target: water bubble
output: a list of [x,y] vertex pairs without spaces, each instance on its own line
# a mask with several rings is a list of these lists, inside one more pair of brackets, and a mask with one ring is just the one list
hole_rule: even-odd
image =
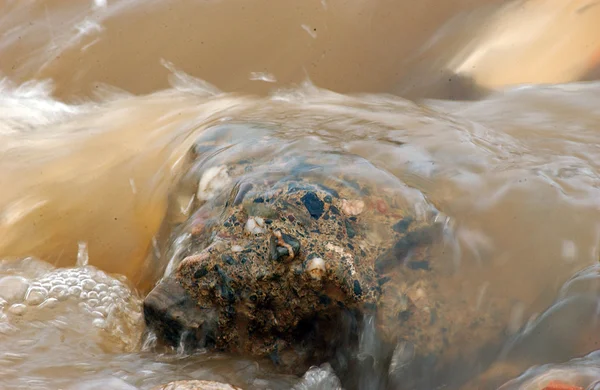
[[55,298],[59,300],[64,300],[64,299],[68,298],[68,289],[66,286],[62,285],[56,285],[50,289],[49,294],[50,296]]
[[130,292],[125,288],[121,286],[117,286],[119,287],[111,287],[111,291],[113,291],[119,298],[126,299],[130,296]]
[[94,291],[99,292],[104,291],[108,291],[108,287],[109,288],[106,284],[102,283],[98,283],[93,289]]
[[109,313],[109,311],[106,306],[104,306],[100,305],[102,306],[97,306],[95,312],[101,313],[103,317],[107,317]]
[[81,287],[79,286],[72,286],[68,288],[68,294],[75,297],[80,296],[82,293],[83,292]]
[[98,305],[99,303],[100,302],[96,299],[88,299],[87,301],[87,305],[91,307],[94,307]]
[[321,367],[312,367],[305,373],[300,382],[293,387],[294,390],[338,390],[342,388],[339,380],[328,363],[324,363]]
[[52,286],[65,286],[66,288],[66,284],[64,278],[57,276],[56,276],[50,280]]
[[92,290],[96,284],[96,283],[94,280],[90,279],[85,279],[81,281],[81,287],[85,290]]
[[106,327],[106,323],[104,319],[99,318],[95,318],[92,323],[95,327],[103,329]]
[[41,308],[52,308],[56,307],[59,301],[55,298],[49,298],[43,302],[38,306]]
[[88,298],[92,299],[96,299],[96,301],[99,297],[98,293],[95,291],[91,291],[89,292],[88,293]]
[[26,306],[23,304],[14,304],[7,310],[11,313],[15,315],[22,315],[26,312],[27,306]]
[[67,277],[65,280],[65,284],[69,285],[70,286],[74,286],[78,285],[79,281],[77,278],[73,277]]
[[32,306],[39,305],[45,301],[48,295],[48,291],[42,287],[30,287],[26,294],[25,299],[26,304]]
[[10,303],[22,301],[29,287],[29,282],[27,279],[20,276],[5,276],[0,279],[0,297]]

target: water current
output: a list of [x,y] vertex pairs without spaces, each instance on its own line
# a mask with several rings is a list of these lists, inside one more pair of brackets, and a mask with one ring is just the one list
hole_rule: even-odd
[[[0,1],[0,389],[148,389],[178,379],[216,380],[249,389],[335,389],[339,388],[382,389],[381,375],[362,368],[352,384],[338,378],[327,362],[321,362],[301,377],[282,373],[267,359],[163,346],[144,326],[142,299],[179,261],[191,238],[178,228],[191,219],[202,200],[197,186],[208,169],[233,159],[259,158],[266,173],[287,157],[304,156],[340,165],[350,155],[367,163],[343,168],[351,170],[375,169],[379,176],[365,179],[382,187],[400,182],[419,196],[402,207],[412,207],[423,198],[443,214],[446,228],[436,261],[449,271],[438,283],[450,302],[459,302],[457,316],[490,313],[503,330],[501,337],[471,349],[469,332],[448,340],[448,351],[473,351],[468,363],[455,362],[436,371],[414,370],[403,374],[404,388],[466,388],[539,389],[554,379],[593,389],[600,375],[600,82],[595,80],[600,49],[600,6],[595,1],[346,1],[320,0],[291,3],[262,0],[180,1]],[[361,354],[378,356],[366,325],[361,337]],[[522,41],[509,33],[520,29],[534,38]],[[189,150],[198,150],[199,160],[189,161]]]

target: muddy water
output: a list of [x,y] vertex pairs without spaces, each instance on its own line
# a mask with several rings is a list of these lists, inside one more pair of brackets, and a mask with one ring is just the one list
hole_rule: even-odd
[[[438,260],[453,270],[441,283],[451,297],[468,301],[473,312],[492,312],[491,302],[501,300],[510,308],[497,319],[506,330],[501,345],[481,357],[481,367],[468,366],[433,377],[430,386],[488,388],[536,388],[551,379],[569,379],[585,387],[598,378],[598,290],[600,154],[600,83],[576,81],[593,75],[599,46],[593,19],[599,15],[593,1],[529,3],[520,14],[500,1],[350,1],[314,0],[291,5],[266,1],[122,2],[0,1],[0,71],[5,76],[0,87],[0,387],[38,389],[147,388],[176,379],[222,380],[248,389],[335,388],[337,380],[325,365],[306,374],[304,379],[278,373],[270,362],[199,351],[191,355],[158,346],[151,334],[144,333],[140,301],[182,249],[185,237],[170,237],[174,227],[191,216],[196,187],[205,167],[187,164],[187,153],[199,137],[228,126],[247,143],[257,147],[239,154],[259,153],[266,159],[292,153],[356,154],[419,192],[448,217],[448,236]],[[513,44],[507,31],[546,24],[522,23],[532,14],[546,16],[556,26],[512,52],[538,53],[518,63],[507,61],[501,68],[492,45]],[[484,95],[478,101],[406,100],[402,97],[436,98],[481,96],[489,89],[531,82],[563,85],[516,87]],[[377,388],[378,379],[361,370],[360,388]],[[568,31],[576,47],[566,56],[561,36]],[[460,351],[465,340],[450,340],[449,349]],[[537,4],[546,4],[545,11],[530,11]],[[320,87],[296,85],[308,79]],[[542,71],[535,60],[546,58]],[[470,31],[481,32],[475,42]]]

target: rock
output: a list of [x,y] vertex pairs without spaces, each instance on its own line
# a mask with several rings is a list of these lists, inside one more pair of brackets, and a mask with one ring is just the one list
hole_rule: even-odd
[[[398,365],[397,371],[410,372],[412,365],[425,362],[432,370],[444,361],[453,361],[459,348],[453,349],[448,345],[460,345],[467,355],[492,338],[502,334],[503,322],[483,312],[474,311],[464,299],[452,300],[440,281],[452,277],[453,267],[439,261],[433,254],[443,225],[434,222],[438,211],[422,197],[384,175],[385,187],[377,179],[380,172],[375,169],[352,170],[358,163],[351,159],[324,167],[325,175],[294,174],[293,161],[269,161],[264,168],[258,161],[246,160],[226,166],[232,183],[220,195],[201,205],[194,215],[202,215],[202,228],[190,225],[187,232],[193,236],[192,244],[174,272],[164,278],[147,297],[144,303],[145,322],[164,341],[172,345],[205,348],[269,358],[285,371],[302,375],[312,365],[338,358],[356,345],[364,317],[375,318],[377,336],[389,357],[371,358],[389,362],[398,342],[408,340],[413,347],[412,361]],[[351,366],[342,362],[338,366],[352,372]]]
[[241,388],[227,384],[218,382],[211,381],[197,380],[183,380],[173,382],[153,388],[153,390],[241,390]]

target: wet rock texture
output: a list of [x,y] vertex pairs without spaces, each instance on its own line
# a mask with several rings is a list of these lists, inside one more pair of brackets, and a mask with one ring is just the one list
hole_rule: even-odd
[[[474,346],[489,338],[490,331],[499,332],[499,321],[467,310],[465,302],[451,302],[438,283],[449,267],[437,261],[432,254],[433,244],[440,241],[441,224],[434,223],[437,211],[425,202],[419,205],[411,205],[397,190],[358,180],[351,174],[310,175],[310,168],[298,169],[288,163],[279,175],[246,175],[254,169],[251,163],[245,161],[227,166],[228,176],[220,175],[221,183],[213,183],[211,188],[222,188],[222,194],[199,205],[186,228],[193,238],[189,252],[171,275],[163,280],[147,297],[144,305],[146,321],[163,339],[178,346],[182,339],[188,344],[259,356],[268,356],[291,371],[303,372],[308,364],[317,364],[335,355],[336,346],[353,343],[346,335],[357,334],[365,315],[374,316],[379,336],[390,351],[392,369],[407,370],[406,361],[418,356],[436,366],[450,343],[469,340]],[[393,350],[396,345],[411,346],[402,353]]]

